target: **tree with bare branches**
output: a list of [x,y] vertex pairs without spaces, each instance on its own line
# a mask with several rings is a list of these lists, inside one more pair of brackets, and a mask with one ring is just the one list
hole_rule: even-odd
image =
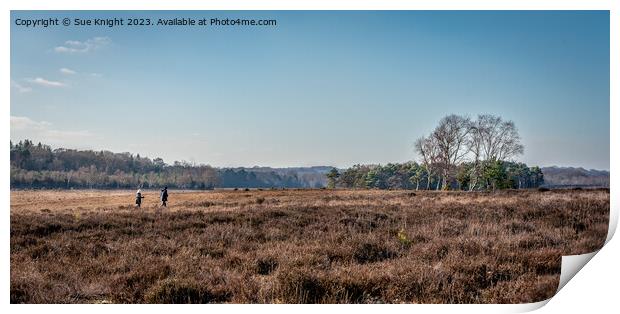
[[[516,156],[523,153],[524,147],[520,141],[520,137],[513,121],[504,121],[501,117],[488,114],[479,115],[475,121],[467,117],[451,114],[441,119],[438,125],[428,137],[422,137],[416,141],[415,149],[422,160],[422,164],[428,169],[430,178],[435,174],[440,177],[435,188],[440,189],[449,189],[455,181],[458,171],[460,182],[466,179],[469,190],[477,189],[485,185],[482,181],[484,176],[485,166],[498,161],[509,161]],[[464,163],[469,164],[465,169],[457,169]],[[430,179],[427,182],[427,188],[430,188]]]
[[415,145],[415,149],[417,153],[421,156],[421,162],[427,173],[427,189],[430,189],[431,180],[435,172],[435,167],[438,163],[439,155],[438,146],[436,142],[434,137],[430,136],[428,137],[422,137],[416,140]]
[[502,117],[486,114],[484,115],[479,115],[477,120],[474,124],[476,129],[474,133],[480,135],[480,149],[483,156],[483,160],[509,160],[518,155],[523,154],[524,148],[520,141],[520,137],[513,121],[503,121]]
[[442,185],[444,189],[448,189],[455,176],[456,166],[464,159],[468,152],[467,144],[470,131],[470,126],[471,122],[469,118],[453,114],[445,117],[440,120],[439,124],[435,129],[431,135],[436,143],[438,152],[439,160],[441,167]]

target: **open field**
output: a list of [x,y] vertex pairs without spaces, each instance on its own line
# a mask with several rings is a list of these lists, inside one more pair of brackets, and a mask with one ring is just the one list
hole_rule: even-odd
[[158,192],[146,191],[142,210],[133,208],[134,191],[11,191],[10,290],[11,303],[206,303],[210,302],[257,303],[401,303],[525,303],[547,299],[555,293],[559,282],[561,255],[582,254],[600,248],[606,238],[610,206],[608,190],[504,191],[493,193],[387,191],[369,190],[304,190],[244,191],[170,192],[170,207],[161,210],[157,205]]

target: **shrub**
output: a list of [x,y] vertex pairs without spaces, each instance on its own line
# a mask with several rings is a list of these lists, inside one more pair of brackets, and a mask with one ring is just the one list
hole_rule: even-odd
[[397,233],[397,237],[399,241],[401,244],[402,245],[407,247],[411,245],[412,241],[409,239],[407,234],[404,229],[402,229]]

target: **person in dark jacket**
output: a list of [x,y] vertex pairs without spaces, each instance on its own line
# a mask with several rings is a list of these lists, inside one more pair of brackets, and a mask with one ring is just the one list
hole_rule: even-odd
[[143,195],[142,197],[141,190],[139,189],[136,194],[136,198],[135,202],[138,208],[142,207],[141,206],[142,200],[144,197]]
[[162,206],[166,207],[167,205],[168,196],[167,187],[163,187],[165,188],[161,190],[160,195],[160,199],[162,203]]

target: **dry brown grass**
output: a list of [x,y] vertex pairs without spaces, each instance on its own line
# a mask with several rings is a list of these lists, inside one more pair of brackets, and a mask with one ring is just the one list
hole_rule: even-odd
[[11,249],[10,298],[12,303],[90,303],[107,302],[130,303],[197,303],[220,302],[249,303],[518,303],[539,301],[553,296],[559,281],[561,255],[587,253],[602,247],[607,233],[609,210],[609,192],[604,190],[564,191],[506,191],[494,193],[318,190],[170,192],[170,207],[162,210],[156,204],[158,192],[146,192],[145,206],[139,210],[133,208],[133,191],[75,191],[53,192],[11,191]]

